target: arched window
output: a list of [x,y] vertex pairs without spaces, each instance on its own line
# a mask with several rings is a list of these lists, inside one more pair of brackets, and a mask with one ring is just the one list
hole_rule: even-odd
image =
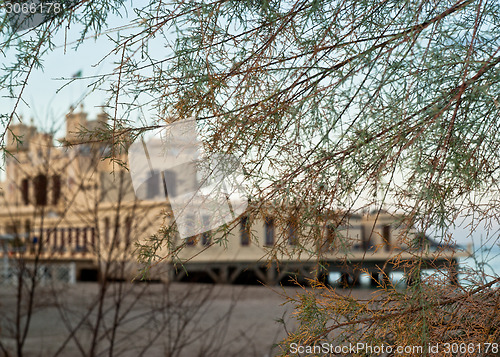
[[36,176],[34,180],[35,198],[36,205],[42,206],[46,206],[47,204],[47,187],[48,181],[46,176],[41,174],[37,176]]

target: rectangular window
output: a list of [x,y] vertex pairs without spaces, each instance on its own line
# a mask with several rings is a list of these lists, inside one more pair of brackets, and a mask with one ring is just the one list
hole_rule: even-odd
[[[42,246],[39,247],[41,251],[48,252],[50,252],[49,253],[54,251],[54,241],[56,233],[56,229],[54,228],[50,228],[46,230],[46,235],[43,242]],[[36,237],[34,237],[33,241],[35,241],[35,238],[36,238],[36,242],[38,242],[38,238]]]
[[60,242],[59,249],[60,251],[64,251],[65,249],[65,230],[66,229],[63,228],[59,229],[59,234]]
[[210,227],[210,217],[208,216],[203,216],[203,228],[204,232],[202,234],[202,244],[205,246],[209,246],[211,243],[211,232],[208,228]]
[[36,176],[34,180],[35,196],[35,201],[37,205],[42,206],[46,206],[47,204],[47,184],[48,186],[47,178],[45,175],[39,174],[41,175]]
[[159,195],[160,191],[160,172],[156,170],[153,170],[150,177],[149,178],[146,182],[147,195],[146,199],[152,199]]
[[266,217],[265,222],[265,245],[268,246],[273,246],[275,241],[275,225],[274,218],[270,217]]
[[243,216],[240,220],[240,233],[241,245],[244,246],[249,246],[250,244],[250,230],[249,217],[247,216]]
[[198,238],[198,236],[196,235],[189,237],[186,239],[186,245],[192,247],[196,245]]
[[25,222],[24,227],[24,232],[27,239],[29,240],[29,239],[31,232],[31,220],[27,219]]
[[297,220],[294,218],[289,220],[288,225],[288,242],[290,246],[298,245],[298,227]]
[[88,227],[83,227],[82,230],[82,251],[83,253],[87,252],[88,246]]
[[[372,229],[373,229],[371,225],[367,227],[366,225],[361,225],[361,230],[362,246],[363,250],[367,251],[373,249],[374,247],[372,244],[371,239]],[[368,234],[367,230],[371,231]]]
[[69,251],[73,251],[73,242],[72,240],[73,230],[72,228],[68,228],[67,231],[67,239]]
[[108,217],[105,217],[104,222],[104,243],[106,246],[109,245],[110,241],[109,231],[110,227],[110,221]]
[[61,193],[61,180],[59,175],[54,175],[52,178],[52,203],[53,205],[57,205],[59,201]]
[[333,251],[335,247],[336,235],[336,230],[334,225],[330,224],[328,224],[326,228],[326,247],[325,247],[327,251]]
[[52,243],[50,247],[51,252],[57,252],[59,247],[58,244],[59,244],[58,240],[60,235],[60,231],[58,228],[54,228],[53,232]]
[[81,249],[80,248],[80,228],[75,228],[75,245],[77,250]]
[[210,246],[211,242],[211,232],[209,231],[202,233],[202,242],[203,246]]
[[75,248],[77,252],[79,252],[83,251],[83,246],[82,248],[81,241],[80,232],[81,232],[80,228],[75,228]]
[[362,248],[365,252],[368,248],[368,243],[366,235],[366,229],[364,225],[361,225],[361,240]]
[[53,229],[47,229],[46,232],[45,244],[42,245],[44,251],[50,251],[51,245],[54,244],[50,241],[52,241],[51,237],[53,233],[55,233]]
[[384,225],[382,228],[382,232],[383,238],[385,245],[385,249],[386,251],[390,251],[391,249],[391,240],[390,225]]
[[127,247],[129,247],[131,242],[131,238],[132,222],[132,217],[128,216],[125,221],[125,243]]
[[[193,214],[189,214],[187,215],[186,215],[184,224],[187,232],[190,232],[190,234],[196,232],[196,218]],[[186,245],[191,247],[196,245],[198,241],[199,236],[196,234],[187,238],[186,239]]]
[[26,178],[22,180],[21,185],[22,199],[25,205],[28,205],[29,203],[29,182]]
[[114,225],[112,229],[112,240],[111,244],[115,247],[118,245],[121,239],[120,221],[118,215],[115,219]]
[[96,246],[96,231],[95,227],[91,227],[91,244],[92,248],[95,248]]
[[166,197],[170,197],[173,198],[177,196],[177,176],[175,171],[171,170],[164,170],[162,173],[163,189]]

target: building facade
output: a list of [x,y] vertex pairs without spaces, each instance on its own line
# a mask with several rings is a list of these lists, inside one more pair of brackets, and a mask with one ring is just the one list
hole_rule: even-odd
[[97,136],[94,129],[106,129],[108,118],[103,112],[94,120],[88,120],[86,113],[72,110],[66,117],[66,135],[56,146],[52,135],[40,132],[33,126],[22,124],[11,125],[6,149],[12,154],[6,159],[6,180],[2,184],[0,211],[0,233],[8,242],[8,248],[0,253],[14,262],[21,260],[47,264],[70,262],[77,264],[76,279],[91,280],[100,278],[131,279],[139,275],[140,245],[154,236],[163,240],[162,246],[155,254],[164,259],[151,270],[150,278],[164,280],[194,280],[227,283],[259,281],[269,284],[283,283],[292,277],[326,279],[330,271],[341,271],[343,284],[354,284],[361,271],[368,272],[376,282],[384,281],[390,271],[409,269],[410,263],[418,259],[431,267],[447,266],[456,275],[457,258],[464,255],[447,246],[439,247],[423,235],[419,235],[402,217],[382,211],[356,215],[333,211],[321,214],[314,220],[304,220],[300,212],[285,205],[271,204],[261,207],[251,203],[247,213],[235,218],[224,230],[207,232],[182,240],[166,228],[173,225],[167,196],[164,200],[138,200],[135,195],[127,165],[126,140],[123,153],[113,148],[111,140]]

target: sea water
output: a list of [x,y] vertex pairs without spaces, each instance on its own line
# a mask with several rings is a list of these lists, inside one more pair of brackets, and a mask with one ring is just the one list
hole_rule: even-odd
[[[492,247],[483,247],[471,250],[473,254],[469,257],[459,259],[459,265],[458,269],[459,273],[458,277],[460,285],[464,287],[472,287],[486,284],[500,277],[500,247],[496,245]],[[441,281],[444,283],[449,283],[449,272],[445,269],[441,270],[425,269],[422,272],[422,278],[432,278],[436,281]],[[389,274],[389,278],[396,287],[404,288],[406,286],[404,273],[401,271],[394,271]],[[367,288],[371,286],[371,280],[367,273],[361,273],[359,277],[359,286],[363,288]],[[341,275],[340,272],[331,272],[329,275],[329,282],[334,285],[339,283]],[[500,287],[500,283],[495,283],[494,287]]]
[[[492,247],[484,247],[473,250],[473,256],[460,259],[460,267],[459,280],[462,285],[466,286],[482,284],[486,284],[496,279],[500,276],[500,247],[496,245]],[[497,282],[496,287],[500,286]]]

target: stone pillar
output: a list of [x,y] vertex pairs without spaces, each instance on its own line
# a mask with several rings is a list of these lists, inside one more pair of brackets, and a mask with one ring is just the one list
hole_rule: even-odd
[[266,284],[271,286],[276,284],[277,283],[276,279],[277,273],[277,268],[275,264],[273,262],[269,267],[266,272]]
[[224,284],[228,284],[229,282],[228,266],[227,265],[223,265],[220,267],[219,276],[219,283]]

